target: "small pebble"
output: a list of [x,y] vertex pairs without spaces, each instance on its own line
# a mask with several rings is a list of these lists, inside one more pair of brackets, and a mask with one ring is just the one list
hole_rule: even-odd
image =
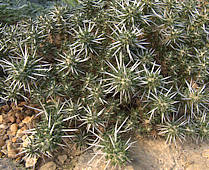
[[18,129],[18,125],[15,123],[11,125],[10,128],[10,129],[13,134],[17,134],[16,133]]
[[0,115],[0,123],[3,123],[3,115]]
[[0,137],[0,147],[4,146],[5,144],[5,139],[4,141],[3,137]]
[[59,161],[62,165],[67,159],[67,155],[59,155],[58,158]]
[[43,165],[40,169],[41,170],[56,170],[56,164],[55,163],[51,161],[52,162],[49,162]]

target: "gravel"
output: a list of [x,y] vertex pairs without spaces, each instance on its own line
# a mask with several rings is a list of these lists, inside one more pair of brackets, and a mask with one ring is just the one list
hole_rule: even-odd
[[4,159],[0,158],[0,170],[24,170],[24,168],[18,167],[17,168],[17,164],[16,166],[15,163],[9,159],[3,158]]

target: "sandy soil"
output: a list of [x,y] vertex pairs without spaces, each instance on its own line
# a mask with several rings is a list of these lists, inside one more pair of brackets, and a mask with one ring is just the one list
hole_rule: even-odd
[[[139,139],[132,150],[131,157],[132,163],[128,166],[121,169],[134,170],[209,170],[209,142],[204,142],[200,144],[195,144],[194,141],[188,141],[182,144],[178,143],[177,147],[174,145],[170,145],[165,144],[165,140],[159,139],[155,140],[151,139]],[[91,164],[87,165],[88,161],[93,156],[87,153],[81,156],[75,169],[78,170],[84,169],[93,170],[100,170],[104,169],[104,165],[96,163],[99,161],[95,159]]]
[[190,141],[186,142],[183,144],[178,144],[177,147],[173,145],[168,146],[165,142],[164,140],[151,140],[145,139],[147,140],[138,140],[138,142],[133,150],[132,159],[133,157],[132,165],[134,170],[189,170],[208,170],[209,168],[209,143],[205,142],[204,142],[200,144],[194,144],[196,143]]

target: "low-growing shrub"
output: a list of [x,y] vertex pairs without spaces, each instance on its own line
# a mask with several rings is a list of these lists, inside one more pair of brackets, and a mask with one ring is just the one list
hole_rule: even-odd
[[[93,146],[99,147],[107,160],[107,166],[112,165],[122,166],[128,159],[128,150],[131,145],[131,140],[123,140],[129,135],[128,131],[150,135],[154,131],[160,135],[165,136],[168,143],[185,140],[188,136],[198,141],[209,138],[208,134],[209,130],[209,88],[208,84],[209,76],[209,3],[203,0],[199,1],[189,0],[111,0],[80,0],[72,6],[67,2],[56,2],[53,7],[43,14],[32,17],[15,18],[15,22],[0,21],[0,62],[2,70],[0,82],[1,98],[6,101],[13,101],[17,103],[24,100],[34,103],[39,103],[43,110],[40,114],[42,119],[38,124],[36,128],[31,130],[30,141],[24,152],[31,154],[44,154],[49,156],[53,155],[53,151],[57,146],[62,145],[62,138],[69,137],[76,143],[77,147],[84,150]],[[6,16],[8,13],[0,13]]]

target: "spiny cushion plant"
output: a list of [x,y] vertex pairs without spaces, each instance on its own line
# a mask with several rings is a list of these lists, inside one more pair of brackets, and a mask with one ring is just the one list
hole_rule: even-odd
[[[33,3],[33,1],[39,1],[37,0],[0,0],[0,12],[1,10],[0,17],[0,22],[5,23],[13,24],[20,20],[32,17],[39,15],[44,12],[46,8],[50,6],[50,2],[48,1],[47,3],[46,0],[42,0],[39,2],[43,1],[42,2],[42,4],[37,3]],[[43,3],[44,1],[46,2],[44,3]]]
[[[209,50],[209,3],[203,0],[199,1],[189,0],[111,0],[79,0],[76,6],[72,7],[64,3],[57,3],[46,14],[31,18],[24,19],[12,24],[0,23],[0,63],[2,68],[1,91],[1,98],[7,101],[13,100],[17,103],[23,100],[33,103],[39,103],[41,108],[40,113],[42,117],[36,128],[29,131],[30,141],[24,152],[30,155],[36,153],[39,157],[43,154],[51,156],[56,147],[63,145],[62,138],[69,137],[81,150],[89,149],[95,146],[107,161],[107,166],[112,165],[123,166],[128,159],[128,150],[132,143],[128,140],[123,141],[130,131],[137,133],[150,134],[154,131],[160,135],[165,136],[168,143],[191,137],[197,141],[209,138]],[[44,143],[49,140],[49,145]]]

